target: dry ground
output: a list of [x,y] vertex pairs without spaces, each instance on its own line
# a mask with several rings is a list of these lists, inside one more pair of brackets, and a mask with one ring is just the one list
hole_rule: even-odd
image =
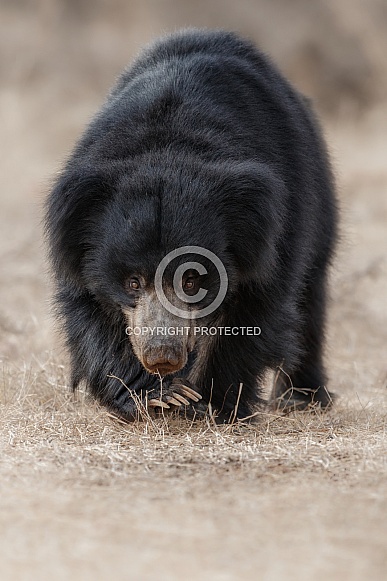
[[[387,272],[387,172],[386,159],[387,107],[380,103],[357,115],[342,108],[324,121],[336,169],[343,217],[342,240],[333,275],[327,358],[332,389],[339,396],[335,409],[326,414],[263,415],[256,426],[215,427],[210,423],[162,422],[122,426],[82,395],[75,397],[66,391],[66,362],[48,318],[48,291],[39,226],[40,201],[59,162],[102,95],[89,89],[84,94],[57,82],[47,85],[39,81],[42,71],[28,60],[28,49],[20,57],[22,79],[32,79],[26,92],[15,70],[1,88],[2,129],[0,169],[5,178],[1,189],[0,240],[0,349],[2,375],[0,381],[0,578],[5,581],[37,579],[224,580],[383,580],[387,578],[387,321],[386,294]],[[20,26],[11,34],[8,20],[0,22],[2,42],[13,34],[16,47],[23,44],[32,21],[20,19]]]

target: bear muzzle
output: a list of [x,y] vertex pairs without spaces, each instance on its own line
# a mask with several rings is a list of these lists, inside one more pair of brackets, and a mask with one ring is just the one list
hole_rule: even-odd
[[147,346],[142,353],[142,362],[145,368],[152,374],[159,374],[163,376],[173,373],[183,368],[187,361],[187,352],[184,350],[178,350],[168,346]]

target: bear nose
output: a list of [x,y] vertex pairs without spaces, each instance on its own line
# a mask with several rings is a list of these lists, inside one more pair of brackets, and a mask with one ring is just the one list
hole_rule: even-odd
[[183,365],[182,358],[183,360],[182,354],[178,353],[174,350],[161,347],[153,347],[145,350],[143,354],[143,362],[145,367],[150,371],[154,373],[160,373],[161,375],[165,375],[181,369]]

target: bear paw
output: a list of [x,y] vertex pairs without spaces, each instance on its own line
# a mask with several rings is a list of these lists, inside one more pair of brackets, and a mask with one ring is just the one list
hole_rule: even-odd
[[202,395],[195,390],[190,382],[184,378],[175,377],[167,387],[163,387],[159,389],[148,392],[147,397],[147,407],[148,411],[154,411],[154,415],[158,415],[164,413],[170,413],[179,409],[183,406],[188,406],[202,399]]

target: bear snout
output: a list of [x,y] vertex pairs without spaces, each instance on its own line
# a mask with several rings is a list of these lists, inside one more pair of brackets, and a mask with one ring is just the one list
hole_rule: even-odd
[[173,373],[181,369],[185,366],[187,359],[187,353],[180,349],[168,346],[159,345],[157,346],[149,346],[144,349],[142,358],[144,367],[150,372],[155,374],[166,375]]

